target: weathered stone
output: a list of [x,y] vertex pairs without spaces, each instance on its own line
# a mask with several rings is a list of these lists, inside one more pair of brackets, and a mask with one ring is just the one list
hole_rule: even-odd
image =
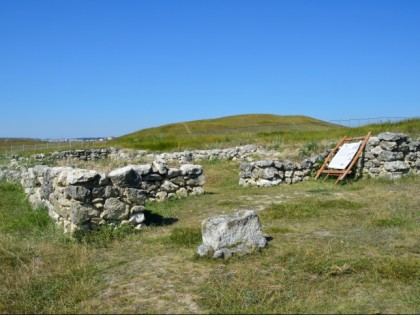
[[170,192],[174,192],[180,187],[171,182],[167,180],[161,185],[161,189],[164,190],[164,191],[169,193]]
[[265,168],[263,169],[263,173],[261,177],[264,179],[268,179],[268,180],[272,179],[278,175],[278,171],[277,169],[273,167],[268,167],[270,168]]
[[103,197],[107,198],[114,197],[118,197],[119,195],[119,191],[116,187],[110,186],[106,186],[104,190]]
[[134,188],[138,187],[141,181],[141,179],[137,172],[134,171],[132,165],[128,165],[128,166],[121,168],[115,170],[109,173],[108,177],[109,177],[113,185],[124,188],[130,187]]
[[146,199],[146,192],[143,190],[132,188],[127,188],[123,190],[123,194],[127,199],[130,203],[137,204],[144,204],[144,203]]
[[393,161],[391,162],[385,162],[384,165],[385,170],[389,172],[396,172],[400,171],[404,172],[409,170],[409,166],[402,161]]
[[240,165],[240,171],[245,172],[251,172],[253,168],[253,165],[250,163],[246,162],[242,162]]
[[205,183],[205,178],[204,174],[202,174],[195,178],[191,178],[187,180],[186,181],[186,185],[189,186],[193,187],[198,186],[203,186]]
[[201,187],[193,187],[191,194],[191,195],[195,196],[193,195],[200,195],[205,193],[204,189]]
[[379,146],[375,146],[377,147],[373,147],[371,150],[371,153],[375,156],[377,156],[383,152],[384,150]]
[[132,225],[137,225],[145,221],[145,217],[144,213],[136,213],[129,217],[128,223]]
[[388,151],[384,151],[379,154],[378,159],[379,161],[383,161],[385,162],[390,161],[403,160],[404,158],[404,156],[402,152],[394,152]]
[[225,257],[228,249],[230,253],[242,252],[243,253],[247,253],[251,250],[264,247],[267,245],[267,241],[262,235],[261,227],[258,216],[255,211],[249,210],[242,210],[229,215],[224,215],[207,219],[202,222],[202,236],[203,242],[198,249],[197,252],[200,256],[213,255],[213,257],[220,257],[220,251],[223,251]]
[[77,202],[73,202],[70,209],[70,218],[71,222],[77,226],[79,226],[89,221],[91,218],[99,216],[100,212],[90,205],[86,204],[81,204]]
[[148,174],[152,172],[152,168],[151,165],[147,164],[143,164],[145,165],[136,165],[132,166],[133,171],[135,171],[138,175],[139,177],[143,177],[143,176]]
[[109,220],[120,220],[127,219],[129,214],[128,207],[122,202],[117,198],[110,198],[105,201],[103,213],[101,214],[101,218],[102,218]]
[[170,179],[174,178],[182,174],[181,170],[174,168],[169,168],[168,173],[168,179]]
[[379,140],[390,141],[404,141],[408,139],[408,135],[401,133],[396,133],[386,132],[382,132],[384,133],[380,133],[377,137]]
[[273,160],[263,160],[255,162],[255,165],[262,168],[270,167],[274,165],[273,162]]
[[158,201],[162,201],[166,199],[167,199],[168,193],[164,191],[160,191],[156,193],[155,196],[156,200]]
[[90,190],[82,186],[69,186],[64,189],[64,194],[66,198],[72,198],[76,200],[80,201],[84,203],[88,201],[90,199],[91,195],[91,194]]
[[420,142],[412,142],[408,144],[409,148],[409,151],[413,152],[417,152],[420,151]]
[[158,160],[153,161],[152,165],[152,169],[154,173],[155,172],[161,175],[165,175],[168,173],[168,169],[166,161],[160,159]]
[[100,175],[95,171],[91,170],[79,169],[73,169],[69,171],[67,171],[66,181],[67,179],[67,185],[71,185],[84,184],[92,182],[99,179]]
[[182,176],[189,175],[199,175],[203,173],[203,167],[199,165],[185,164],[183,166],[182,164],[180,168]]
[[131,214],[139,213],[144,211],[145,207],[144,209],[144,206],[133,206],[130,211]]
[[371,138],[370,136],[367,142],[367,148],[374,147],[379,145],[380,141],[378,138],[378,137],[371,136]]
[[398,148],[397,142],[391,141],[381,141],[380,146],[383,149],[387,151],[392,151]]
[[92,198],[100,198],[104,197],[105,189],[104,187],[94,187],[92,190]]
[[294,163],[288,160],[286,160],[282,163],[284,163],[284,169],[287,171],[292,171],[296,169],[297,167]]
[[188,196],[188,191],[184,188],[183,187],[181,188],[176,191],[176,195],[181,198],[184,198]]

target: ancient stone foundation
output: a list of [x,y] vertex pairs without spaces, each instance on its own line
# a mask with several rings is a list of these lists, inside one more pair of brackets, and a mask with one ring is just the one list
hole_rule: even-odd
[[[400,133],[394,133],[384,132],[375,137],[370,138],[364,151],[358,162],[354,172],[358,176],[364,175],[375,178],[382,177],[393,179],[399,178],[405,174],[420,174],[420,142],[411,140],[408,135]],[[275,186],[281,184],[290,184],[307,180],[316,172],[329,152],[328,151],[319,155],[308,158],[300,162],[294,162],[287,160],[263,160],[255,162],[244,162],[240,164],[239,185],[246,186]]]
[[178,168],[168,168],[165,162],[160,160],[150,164],[140,165],[130,165],[115,170],[107,174],[90,170],[67,167],[50,167],[39,165],[27,170],[14,171],[6,170],[0,171],[0,178],[5,177],[10,180],[20,181],[29,197],[30,202],[35,205],[46,205],[50,215],[56,222],[63,226],[66,232],[72,232],[77,229],[89,230],[96,229],[103,224],[117,226],[124,224],[129,224],[137,228],[143,226],[145,221],[144,206],[146,200],[164,200],[171,197],[185,197],[189,195],[196,195],[204,193],[203,187],[205,180],[202,166],[186,164]]

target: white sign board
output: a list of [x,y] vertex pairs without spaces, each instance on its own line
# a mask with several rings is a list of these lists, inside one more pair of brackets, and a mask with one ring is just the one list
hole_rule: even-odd
[[342,145],[342,146],[336,154],[331,161],[328,166],[328,168],[337,169],[345,169],[349,164],[350,163],[360,147],[361,141],[354,143],[347,143]]

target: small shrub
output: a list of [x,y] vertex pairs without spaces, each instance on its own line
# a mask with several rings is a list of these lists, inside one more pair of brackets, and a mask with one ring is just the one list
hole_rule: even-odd
[[318,149],[318,144],[315,142],[312,141],[305,144],[304,147],[299,150],[299,157],[303,158],[311,156],[313,154],[315,154]]

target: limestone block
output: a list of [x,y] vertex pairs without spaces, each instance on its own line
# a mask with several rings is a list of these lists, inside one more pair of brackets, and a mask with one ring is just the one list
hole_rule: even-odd
[[377,146],[373,147],[370,151],[374,156],[378,156],[380,154],[384,151],[380,146]]
[[400,141],[400,142],[404,141],[408,139],[408,135],[401,133],[395,133],[387,132],[383,132],[378,135],[377,138],[382,141],[396,141],[396,142]]
[[132,166],[133,171],[137,173],[139,177],[142,177],[152,172],[152,166],[149,164],[146,164],[142,165],[136,165]]
[[404,156],[402,152],[394,152],[388,151],[384,151],[379,154],[378,159],[380,161],[388,162],[392,161],[403,160],[404,158]]
[[203,173],[203,167],[199,165],[187,164],[183,164],[185,165],[181,165],[180,169],[183,176],[188,175],[199,175]]
[[186,189],[182,187],[181,189],[180,187],[180,189],[176,191],[176,195],[179,197],[184,198],[188,196],[188,191]]
[[397,146],[397,142],[391,141],[381,141],[380,143],[380,147],[385,150],[388,151],[392,151],[396,149],[397,149],[398,145]]
[[193,187],[191,194],[191,195],[195,196],[196,195],[201,195],[205,193],[204,189],[201,187]]
[[266,168],[270,167],[274,165],[273,160],[263,160],[255,162],[255,165],[261,168]]
[[263,172],[261,177],[264,179],[268,179],[269,180],[274,178],[278,176],[278,170],[275,168],[273,167],[263,168]]
[[145,203],[146,197],[146,191],[139,189],[131,188],[127,188],[122,190],[123,195],[128,201],[130,203],[141,205]]
[[409,170],[409,166],[405,163],[402,161],[394,161],[390,162],[385,162],[384,165],[384,169],[389,172],[400,172],[398,171],[404,172]]
[[168,193],[171,192],[175,192],[179,187],[170,181],[166,180],[165,180],[163,184],[162,184],[160,188],[164,191]]
[[160,159],[152,162],[152,168],[153,172],[155,172],[161,175],[165,175],[168,173],[168,169],[166,161]]
[[128,223],[132,225],[137,225],[145,221],[145,217],[144,213],[136,213],[132,215],[131,215],[129,219],[128,218]]
[[122,202],[117,198],[110,198],[105,201],[105,202],[103,211],[101,215],[101,218],[108,220],[121,220],[126,219],[128,218],[129,210],[128,206]]
[[141,179],[137,172],[134,171],[132,165],[128,165],[128,166],[114,170],[107,175],[110,179],[113,185],[124,188],[129,187],[135,188],[139,186]]
[[99,211],[90,205],[86,204],[81,204],[77,202],[73,202],[71,207],[70,210],[70,219],[73,224],[77,226],[79,226],[87,222],[92,218],[95,217],[99,217],[100,213]]
[[378,138],[379,137],[369,137],[368,141],[367,142],[367,146],[366,144],[367,148],[369,148],[374,147],[379,145],[380,141]]
[[284,163],[284,169],[287,171],[293,171],[298,168],[297,167],[292,161],[286,160],[282,163]]
[[181,170],[174,168],[169,168],[168,171],[167,178],[170,179],[174,178],[180,175],[181,175]]
[[255,249],[265,247],[267,244],[265,237],[263,237],[258,215],[252,210],[242,210],[229,215],[223,215],[207,219],[202,222],[202,236],[203,242],[199,247],[197,252],[200,256],[213,255],[214,258],[229,256],[227,253],[248,253]]
[[91,193],[90,190],[82,186],[76,186],[70,185],[70,186],[64,188],[64,196],[69,199],[71,198],[84,203],[89,201],[91,197]]
[[67,185],[85,184],[86,183],[94,181],[100,178],[100,176],[97,172],[93,170],[77,169],[72,169],[64,172],[68,174],[66,174],[66,181]]
[[133,206],[130,211],[131,214],[139,213],[144,211],[145,207],[143,206]]

